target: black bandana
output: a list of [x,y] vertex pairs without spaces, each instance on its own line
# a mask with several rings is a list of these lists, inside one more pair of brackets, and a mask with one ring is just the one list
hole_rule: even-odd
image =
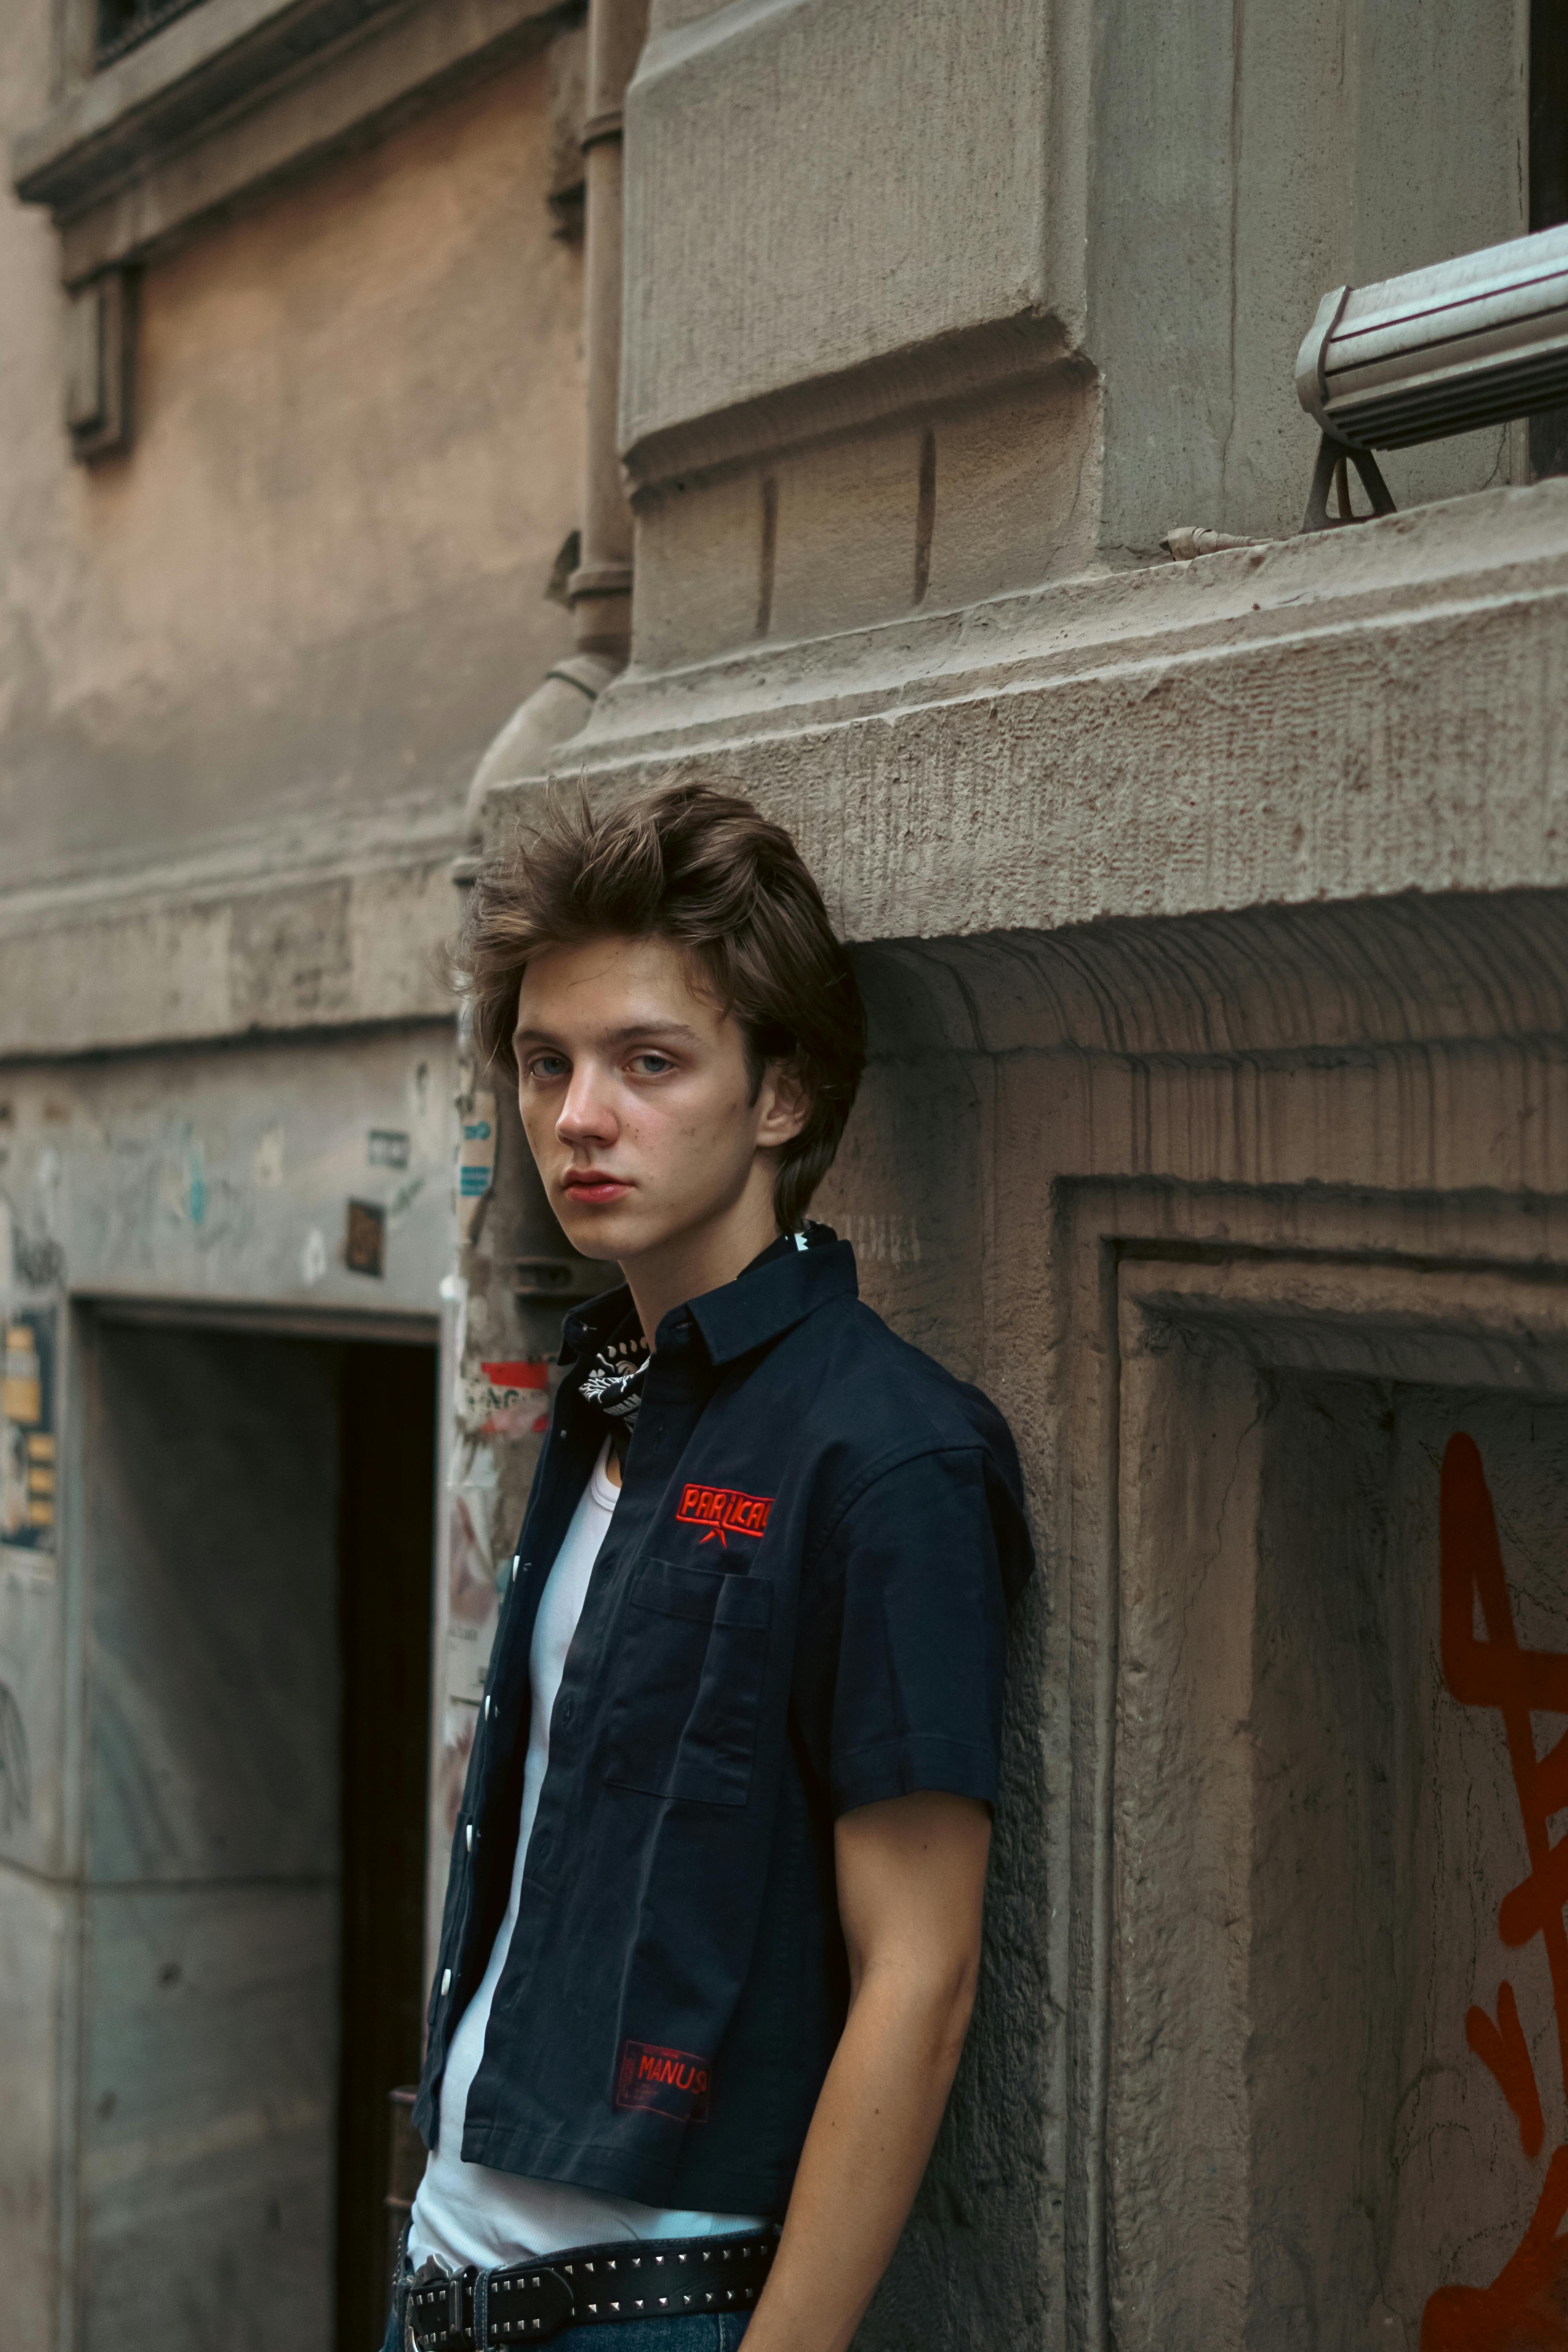
[[[596,1352],[578,1392],[584,1401],[597,1406],[605,1415],[629,1433],[638,1413],[651,1351],[634,1318],[629,1318],[620,1325],[617,1335]],[[808,1220],[797,1230],[780,1236],[746,1266],[745,1274],[791,1251],[830,1244],[836,1237],[831,1228]]]
[[578,1392],[584,1401],[598,1406],[606,1416],[629,1431],[638,1412],[651,1351],[639,1331],[633,1336],[611,1340],[596,1353]]

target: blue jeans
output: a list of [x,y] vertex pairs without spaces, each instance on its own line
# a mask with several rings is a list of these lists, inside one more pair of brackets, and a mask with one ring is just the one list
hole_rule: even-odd
[[[572,2352],[738,2352],[751,2316],[750,2313],[716,2315],[700,2314],[598,2326],[591,2325],[565,2329],[552,2341],[552,2347],[572,2347]],[[383,2352],[398,2352],[395,2312],[390,2317]]]

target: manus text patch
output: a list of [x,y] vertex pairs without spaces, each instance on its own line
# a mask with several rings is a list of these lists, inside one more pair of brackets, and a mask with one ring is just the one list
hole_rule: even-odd
[[684,2122],[705,2122],[709,2119],[710,2073],[708,2062],[689,2053],[629,2040],[623,2042],[614,2103],[618,2108],[645,2109]]
[[704,1542],[717,1537],[724,1545],[729,1532],[760,1537],[765,1530],[773,1498],[750,1496],[739,1491],[689,1483],[684,1486],[677,1516],[679,1520],[705,1527]]

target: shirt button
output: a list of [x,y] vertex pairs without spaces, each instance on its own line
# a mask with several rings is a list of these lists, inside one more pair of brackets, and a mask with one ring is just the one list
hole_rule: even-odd
[[487,1695],[484,1701],[484,1717],[488,1721],[490,1712],[490,1697]]
[[449,1991],[452,1979],[452,1970],[448,1968],[444,1970],[441,1981],[441,1993],[444,1998]]
[[466,1826],[466,1842],[467,1849],[470,1853],[473,1848],[474,1835],[472,1824],[470,1823]]

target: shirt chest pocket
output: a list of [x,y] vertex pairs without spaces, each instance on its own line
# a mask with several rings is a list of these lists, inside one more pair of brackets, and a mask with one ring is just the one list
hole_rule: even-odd
[[655,1561],[644,1565],[628,1597],[609,1725],[607,1783],[664,1798],[739,1806],[747,1800],[767,1662],[772,1592],[770,1584],[741,1575]]

